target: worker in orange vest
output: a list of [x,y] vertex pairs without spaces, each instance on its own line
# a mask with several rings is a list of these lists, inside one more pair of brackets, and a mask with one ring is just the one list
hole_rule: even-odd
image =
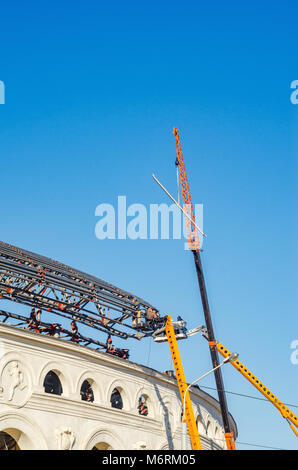
[[79,342],[78,329],[77,325],[74,319],[71,323],[72,333],[71,339],[70,340],[77,343]]

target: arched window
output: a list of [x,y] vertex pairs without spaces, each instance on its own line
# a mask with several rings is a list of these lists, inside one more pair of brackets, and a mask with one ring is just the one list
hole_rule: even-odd
[[0,451],[3,450],[20,450],[20,449],[16,441],[11,435],[7,433],[2,431],[1,433],[0,431]]
[[210,421],[207,422],[206,430],[206,434],[209,438],[211,435],[211,425]]
[[85,380],[82,385],[80,390],[81,398],[83,401],[92,402],[94,401],[94,395],[90,382],[87,380]]
[[92,449],[93,450],[110,450],[114,449],[107,443],[105,442],[100,442],[96,444]]
[[57,395],[61,395],[63,392],[62,386],[60,380],[58,376],[54,371],[49,371],[44,380],[44,384],[43,385],[46,393],[49,393]]
[[111,405],[113,408],[122,409],[123,407],[123,403],[121,395],[118,389],[116,387],[112,392],[110,400],[111,404]]
[[201,435],[205,433],[205,430],[203,420],[200,414],[197,417],[196,424],[197,422],[197,427],[199,435]]
[[147,416],[148,414],[148,409],[147,398],[143,395],[142,394],[139,398],[138,403],[138,410],[139,414],[143,416]]

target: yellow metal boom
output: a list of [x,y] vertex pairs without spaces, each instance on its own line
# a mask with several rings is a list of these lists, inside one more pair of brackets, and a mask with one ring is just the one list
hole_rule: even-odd
[[165,331],[168,341],[175,371],[182,403],[183,404],[185,399],[185,409],[183,410],[185,418],[187,423],[188,431],[190,437],[193,450],[202,450],[202,448],[199,435],[193,410],[189,392],[187,389],[187,384],[185,378],[184,372],[178,347],[174,329],[172,324],[171,317],[167,315],[167,321],[165,327]]
[[[281,414],[288,422],[291,428],[298,438],[298,433],[295,427],[298,428],[298,417],[269,390],[257,377],[238,360],[234,360],[236,361],[231,362],[232,366],[237,370],[257,389],[276,407]],[[224,347],[222,343],[216,341],[216,347],[219,353],[224,357],[228,357],[231,353],[228,349]]]

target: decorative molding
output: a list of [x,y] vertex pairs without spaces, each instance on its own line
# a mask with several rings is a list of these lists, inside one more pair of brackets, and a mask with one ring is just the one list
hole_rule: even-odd
[[20,412],[17,410],[10,410],[5,411],[0,414],[0,431],[7,431],[10,433],[18,432],[16,433],[21,436],[20,449],[44,450],[48,449],[48,447],[43,431],[37,422],[30,417],[24,414],[24,412]]
[[58,450],[71,450],[73,446],[75,439],[75,435],[70,427],[61,426],[55,430],[55,434],[57,441],[58,446]]
[[21,407],[25,405],[29,398],[30,392],[30,380],[29,375],[25,367],[18,359],[9,360],[2,368],[0,375],[0,402],[5,403],[11,406],[17,407]]
[[101,428],[97,427],[92,430],[87,437],[82,442],[79,448],[82,450],[92,450],[94,446],[99,443],[104,443],[108,444],[109,448],[112,450],[124,450],[125,448],[121,440],[116,432],[106,428]]

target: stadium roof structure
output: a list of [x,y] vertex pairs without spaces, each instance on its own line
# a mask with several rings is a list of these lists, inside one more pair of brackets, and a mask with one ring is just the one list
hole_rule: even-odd
[[[54,260],[11,245],[0,241],[0,299],[29,306],[33,309],[40,309],[40,313],[47,312],[55,322],[59,316],[88,326],[95,330],[125,339],[133,338],[140,339],[145,336],[150,336],[153,331],[153,325],[146,319],[148,310],[153,311],[155,318],[159,318],[159,310],[147,302],[131,293],[127,292],[96,277]],[[8,318],[18,322],[13,326],[30,325],[30,313],[26,316],[0,309],[0,321],[5,322]],[[93,344],[104,347],[106,343],[78,334],[77,338],[79,342],[85,345]],[[48,323],[42,322],[42,314],[39,324],[41,332],[49,330],[50,326],[57,323]],[[73,337],[73,331],[62,329],[65,336]]]

